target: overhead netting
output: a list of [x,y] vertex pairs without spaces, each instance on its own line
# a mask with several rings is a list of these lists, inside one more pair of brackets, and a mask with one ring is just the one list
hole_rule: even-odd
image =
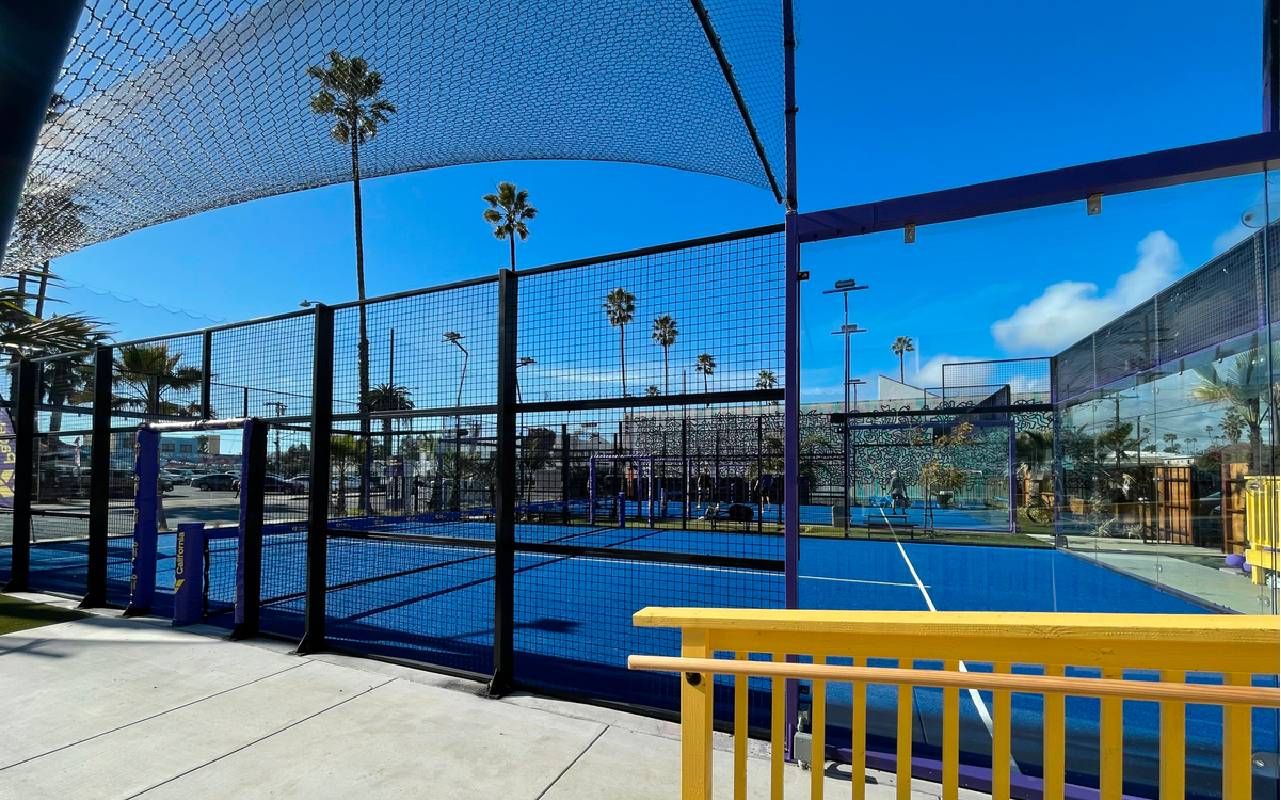
[[783,184],[783,55],[780,0],[599,0],[590,3],[519,0],[498,4],[474,0],[88,0],[37,146],[16,231],[9,244],[3,271],[12,272],[138,228],[255,198],[351,179],[350,151],[329,137],[331,123],[311,112],[307,101],[317,88],[305,69],[324,64],[328,51],[363,57],[386,81],[381,94],[399,109],[360,153],[362,178],[449,165],[511,159],[582,159],[648,163],[732,178],[772,190]]

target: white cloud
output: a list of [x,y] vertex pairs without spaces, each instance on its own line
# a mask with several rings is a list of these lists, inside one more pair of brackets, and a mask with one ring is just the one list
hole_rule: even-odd
[[1250,228],[1239,222],[1236,225],[1218,235],[1214,240],[1212,246],[1214,255],[1217,256],[1227,251],[1233,246],[1244,239],[1252,232]]
[[1098,285],[1091,282],[1064,281],[1047,286],[1039,297],[1015,310],[1009,317],[993,324],[991,330],[996,342],[1009,352],[1055,352],[1089,334],[1103,324],[1142,302],[1167,285],[1179,274],[1181,259],[1177,243],[1163,231],[1157,230],[1144,237],[1137,245],[1138,260],[1132,269],[1120,275],[1111,291],[1102,294]]
[[912,385],[922,388],[936,388],[941,387],[943,378],[943,365],[970,362],[985,361],[989,359],[973,356],[956,355],[943,353],[933,356],[923,363],[918,371],[911,376],[908,382]]

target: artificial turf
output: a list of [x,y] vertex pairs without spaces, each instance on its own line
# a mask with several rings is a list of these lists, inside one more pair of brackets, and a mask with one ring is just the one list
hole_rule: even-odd
[[75,620],[87,616],[82,612],[23,600],[13,597],[0,595],[0,634],[6,634],[26,629]]

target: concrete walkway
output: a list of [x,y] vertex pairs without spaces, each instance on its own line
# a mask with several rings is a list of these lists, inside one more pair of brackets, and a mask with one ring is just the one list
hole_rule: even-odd
[[[0,637],[0,798],[145,798],[149,799],[250,798],[451,798],[517,800],[548,798],[679,798],[679,728],[674,724],[596,707],[529,696],[487,699],[480,684],[368,660],[335,656],[299,657],[279,642],[231,643],[216,629],[174,629],[162,620],[126,620],[108,613]],[[748,776],[751,797],[768,797],[768,763],[764,743],[755,743]],[[731,797],[731,755],[723,738],[716,754],[717,796]],[[809,773],[788,766],[787,797],[808,797]],[[849,795],[848,772],[831,767],[826,781],[829,798]],[[869,797],[893,797],[893,775],[868,773]],[[921,783],[919,798],[938,797],[937,787]],[[70,602],[31,594],[18,596],[66,604]]]

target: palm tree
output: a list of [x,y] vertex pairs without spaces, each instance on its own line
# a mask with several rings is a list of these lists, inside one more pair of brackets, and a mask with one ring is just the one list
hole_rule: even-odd
[[698,355],[695,370],[703,375],[704,383],[704,391],[706,394],[709,390],[708,383],[709,379],[715,372],[717,365],[713,355],[705,352]]
[[198,403],[180,404],[165,399],[168,392],[187,390],[200,385],[203,378],[203,370],[193,367],[180,366],[182,353],[170,353],[165,343],[151,345],[128,345],[121,349],[115,365],[115,384],[122,391],[112,400],[116,408],[135,408],[150,416],[197,416],[201,411]]
[[913,340],[909,337],[903,336],[897,336],[891,347],[894,354],[898,356],[900,363],[900,383],[903,383],[905,379],[904,364],[904,357],[906,352],[914,352],[915,348]]
[[25,309],[26,295],[15,287],[0,289],[0,350],[9,353],[13,361],[23,357],[32,357],[89,348],[103,341],[105,334],[96,321],[83,315],[71,314],[39,319]]
[[766,390],[775,388],[777,384],[777,379],[776,374],[771,370],[767,369],[763,369],[759,371],[756,383],[756,389]]
[[655,397],[660,395],[661,391],[657,385],[652,384],[647,386],[645,391],[645,395],[649,397]]
[[1232,367],[1223,368],[1212,365],[1197,370],[1201,377],[1201,383],[1192,389],[1191,396],[1198,401],[1226,404],[1225,423],[1239,431],[1242,426],[1247,431],[1250,450],[1250,467],[1255,470],[1263,468],[1262,422],[1266,409],[1265,397],[1269,391],[1265,367],[1256,348],[1252,349],[1235,357]]
[[618,327],[620,334],[620,370],[622,385],[622,396],[627,397],[625,342],[625,326],[633,320],[635,312],[635,296],[624,288],[619,287],[612,290],[606,295],[603,305],[609,324]]
[[[359,306],[359,336],[358,347],[359,397],[364,399],[369,393],[369,350],[365,285],[362,207],[359,160],[359,146],[373,138],[397,109],[390,101],[378,96],[384,84],[380,72],[370,70],[365,60],[359,56],[348,58],[336,51],[329,52],[329,67],[312,65],[307,68],[306,75],[319,82],[319,88],[310,100],[310,108],[315,114],[333,119],[330,135],[339,144],[349,146],[353,187],[356,277]],[[369,418],[362,414],[361,425],[362,438],[367,438],[369,431]],[[361,485],[368,486],[367,477]]]
[[[337,472],[337,489],[334,502],[334,510],[340,513],[346,513],[346,476],[348,468],[352,464],[361,463],[364,451],[363,439],[358,439],[348,434],[335,436],[331,439],[330,452],[331,460],[336,464]],[[313,486],[311,491],[327,491],[327,487],[319,487]]]
[[679,334],[676,320],[667,313],[658,317],[653,321],[652,338],[663,350],[664,366],[664,385],[663,390],[664,394],[670,394],[669,369],[669,349],[675,342]]
[[535,218],[538,210],[528,203],[528,191],[520,190],[511,182],[504,181],[497,184],[498,193],[485,194],[482,199],[490,206],[483,213],[483,219],[494,226],[494,235],[498,240],[508,239],[510,246],[510,265],[512,270],[516,269],[515,242],[517,235],[523,241],[527,239],[529,233],[526,222]]
[[[363,408],[366,412],[391,412],[408,411],[414,408],[410,393],[407,387],[393,383],[382,383],[371,387],[362,404]],[[384,437],[384,456],[389,459],[391,455],[391,431],[392,419],[384,417],[382,421]]]

